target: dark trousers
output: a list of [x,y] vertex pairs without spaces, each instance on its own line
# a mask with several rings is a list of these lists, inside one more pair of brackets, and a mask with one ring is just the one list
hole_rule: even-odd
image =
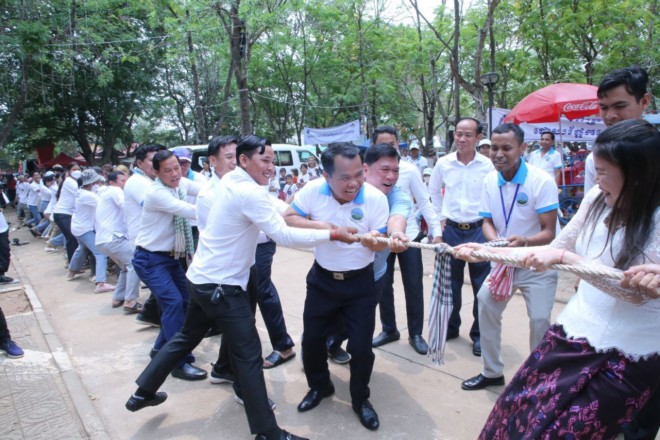
[[[452,258],[451,263],[451,284],[453,300],[453,307],[448,326],[448,336],[458,336],[461,323],[460,311],[462,304],[462,289],[464,281],[464,275],[465,261]],[[474,299],[472,312],[474,320],[470,332],[470,338],[474,341],[479,340],[480,334],[478,316],[478,307],[477,294],[483,283],[490,271],[491,267],[490,262],[481,262],[479,263],[468,263],[468,267],[473,291]],[[483,243],[485,242],[481,227],[475,228],[468,230],[462,230],[448,223],[445,228],[443,234],[443,238],[444,242],[451,246],[470,242]]]
[[[133,258],[133,265],[138,276],[146,282],[156,297],[161,310],[161,325],[159,334],[154,344],[154,350],[160,350],[182,327],[188,302],[187,281],[184,273],[177,259],[138,248]],[[195,358],[189,354],[181,363],[187,362],[192,363]]]
[[255,266],[257,273],[257,300],[273,349],[281,352],[289,349],[294,346],[294,342],[287,332],[286,325],[278,292],[271,279],[271,268],[274,255],[276,251],[276,244],[273,240],[257,245]]
[[656,388],[649,400],[646,404],[634,418],[631,423],[623,428],[624,440],[654,440],[660,429],[660,388]]
[[160,315],[161,313],[156,298],[152,292],[143,305],[143,309],[141,313],[142,317],[147,320],[152,322],[156,322],[160,323]]
[[269,405],[262,366],[262,356],[260,339],[256,329],[254,314],[247,294],[238,287],[225,287],[223,296],[217,304],[211,303],[211,297],[218,285],[212,284],[195,285],[190,283],[189,288],[190,300],[182,329],[169,341],[165,344],[136,381],[139,387],[152,392],[156,392],[180,359],[197,346],[202,340],[212,325],[219,327],[227,338],[232,355],[230,358],[240,386],[250,429],[253,434],[269,431],[277,427],[275,417]]
[[353,407],[359,407],[370,396],[369,383],[375,357],[372,348],[372,339],[375,326],[376,298],[373,267],[356,277],[348,280],[336,280],[330,275],[322,271],[315,262],[307,276],[307,294],[303,311],[304,334],[302,345],[302,355],[305,372],[309,388],[315,390],[324,389],[330,382],[327,355],[326,341],[336,330],[335,325],[339,316],[343,318],[348,338],[347,351],[351,354],[350,369],[350,390]]
[[8,271],[10,263],[10,252],[9,233],[8,229],[7,231],[0,233],[0,276],[4,275]]
[[0,309],[0,343],[8,342],[11,338],[5,316],[1,308]]
[[[230,346],[226,333],[222,333],[218,359],[214,365],[214,369],[218,374],[225,373],[236,374],[230,358],[231,354]],[[257,284],[256,265],[251,267],[247,287],[247,294],[253,316],[255,315],[257,302]],[[234,382],[234,389],[237,394],[241,395],[240,386],[240,382]]]
[[67,214],[53,213],[53,219],[56,224],[64,236],[65,237],[67,258],[69,263],[78,246],[78,243],[75,237],[71,231],[71,222],[72,216]]
[[403,252],[390,254],[387,261],[387,270],[384,276],[384,281],[382,297],[379,303],[380,317],[383,331],[389,334],[397,331],[394,297],[394,267],[395,261],[398,257],[403,284],[405,297],[408,329],[409,336],[422,335],[424,319],[423,274],[423,267],[421,249],[410,248]]

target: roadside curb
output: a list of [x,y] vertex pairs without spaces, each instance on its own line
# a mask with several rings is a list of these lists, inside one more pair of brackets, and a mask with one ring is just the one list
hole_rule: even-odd
[[83,385],[82,381],[74,369],[70,358],[57,334],[49,321],[47,312],[43,308],[40,301],[20,263],[20,258],[14,256],[11,262],[20,280],[40,329],[45,339],[64,384],[74,406],[83,427],[88,437],[93,440],[109,440],[110,438],[102,422],[102,418],[90,399],[89,394]]

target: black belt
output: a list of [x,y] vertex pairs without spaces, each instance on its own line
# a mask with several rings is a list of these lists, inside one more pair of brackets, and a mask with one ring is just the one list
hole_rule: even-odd
[[324,268],[319,264],[315,260],[314,264],[318,270],[330,276],[336,280],[347,280],[355,278],[369,271],[373,266],[373,262],[363,268],[355,270],[345,271],[331,271]]
[[174,250],[170,251],[151,251],[140,246],[137,246],[136,249],[139,250],[147,252],[170,258],[175,258],[175,252]]
[[482,226],[483,222],[483,220],[475,221],[477,222],[467,223],[461,223],[453,221],[454,220],[447,219],[446,222],[447,224],[462,230],[469,230],[478,228]]

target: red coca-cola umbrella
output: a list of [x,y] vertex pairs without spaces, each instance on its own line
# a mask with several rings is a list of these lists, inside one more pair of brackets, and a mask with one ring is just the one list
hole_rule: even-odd
[[518,123],[525,122],[532,123],[555,122],[560,121],[562,115],[571,120],[593,115],[599,113],[597,93],[597,87],[588,84],[568,83],[556,83],[533,92],[519,102],[504,119],[504,122],[511,122]]

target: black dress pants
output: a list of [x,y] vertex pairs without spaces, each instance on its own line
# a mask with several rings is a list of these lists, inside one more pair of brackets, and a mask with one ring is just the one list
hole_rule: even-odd
[[213,284],[196,285],[189,282],[189,303],[182,330],[164,345],[136,381],[139,387],[151,392],[156,392],[179,361],[183,357],[200,343],[211,326],[215,323],[227,337],[227,341],[231,352],[230,361],[239,383],[249,425],[253,434],[266,432],[277,428],[276,419],[269,405],[262,366],[263,361],[260,340],[256,328],[254,315],[248,296],[240,287],[224,286],[224,294],[216,304],[210,300],[217,286]]
[[307,294],[303,313],[304,333],[302,344],[304,368],[309,388],[317,391],[324,388],[330,383],[326,342],[329,337],[336,332],[336,323],[339,318],[343,319],[348,338],[347,351],[351,354],[350,369],[350,390],[353,407],[360,407],[370,394],[369,384],[375,358],[372,347],[372,338],[374,333],[377,298],[374,282],[373,266],[356,277],[348,280],[335,280],[332,275],[325,272],[315,263],[307,275]]

